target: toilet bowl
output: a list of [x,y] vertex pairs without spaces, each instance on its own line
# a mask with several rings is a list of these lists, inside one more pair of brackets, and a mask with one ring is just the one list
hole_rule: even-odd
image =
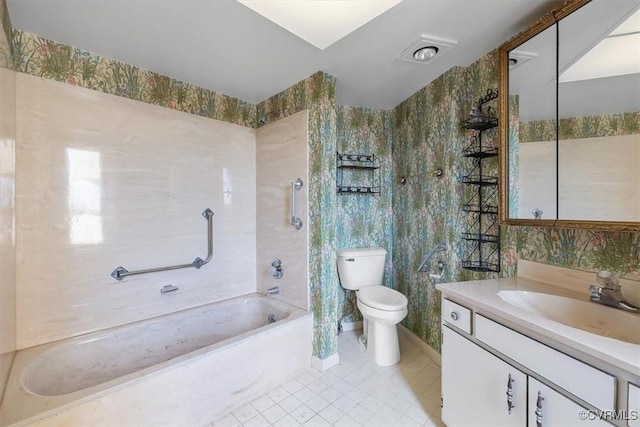
[[397,325],[407,314],[407,298],[399,292],[382,285],[386,252],[383,248],[361,248],[337,251],[338,271],[342,287],[348,290],[355,290],[357,295],[357,306],[363,316],[363,334],[358,338],[375,363],[381,366],[389,366],[398,363],[400,359],[400,355],[397,331]]

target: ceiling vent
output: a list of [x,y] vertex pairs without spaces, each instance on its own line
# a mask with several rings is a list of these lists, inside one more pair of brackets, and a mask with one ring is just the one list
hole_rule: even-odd
[[412,42],[398,55],[398,59],[403,61],[424,64],[429,63],[440,57],[451,47],[457,44],[457,41],[426,35],[421,35],[420,37]]

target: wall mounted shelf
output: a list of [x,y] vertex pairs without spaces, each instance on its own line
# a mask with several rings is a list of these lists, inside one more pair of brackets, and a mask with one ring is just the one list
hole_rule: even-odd
[[481,272],[500,272],[500,239],[498,223],[498,207],[496,202],[499,177],[487,174],[483,169],[483,160],[498,157],[498,147],[483,145],[483,132],[498,127],[498,119],[490,115],[491,107],[486,107],[486,113],[482,110],[488,102],[497,99],[499,93],[491,88],[485,96],[479,99],[472,110],[470,118],[464,122],[464,128],[473,131],[469,144],[463,150],[463,156],[472,160],[474,167],[469,174],[462,178],[462,183],[473,188],[472,195],[467,203],[463,205],[463,210],[474,220],[462,236],[465,241],[470,242],[470,249],[466,260],[462,262],[462,267],[469,270]]
[[346,194],[368,194],[379,195],[381,190],[379,173],[380,167],[380,159],[374,154],[347,154],[336,152],[337,167],[336,184],[337,194],[341,195]]

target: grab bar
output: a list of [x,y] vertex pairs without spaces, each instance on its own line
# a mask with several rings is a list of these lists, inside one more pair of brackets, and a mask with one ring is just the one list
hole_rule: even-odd
[[113,278],[119,281],[123,280],[124,278],[128,276],[144,274],[193,267],[198,269],[212,260],[213,253],[212,248],[213,247],[212,238],[212,219],[214,214],[211,209],[207,208],[202,212],[202,216],[207,219],[208,239],[208,253],[206,259],[202,260],[200,257],[196,257],[192,263],[172,266],[147,269],[142,270],[130,271],[121,266],[117,267],[111,274]]
[[303,181],[299,178],[295,179],[297,180],[291,183],[291,224],[298,230],[302,229],[303,223],[301,218],[295,216],[296,195],[296,191],[299,191],[303,185]]

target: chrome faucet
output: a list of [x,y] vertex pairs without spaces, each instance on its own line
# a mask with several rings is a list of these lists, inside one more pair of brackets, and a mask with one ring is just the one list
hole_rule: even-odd
[[280,287],[278,286],[270,288],[265,292],[265,295],[270,296],[268,295],[280,294]]
[[600,286],[592,285],[589,286],[590,296],[591,301],[620,309],[633,312],[637,312],[640,311],[640,307],[637,306],[625,300],[621,291],[621,286],[616,275],[608,271],[601,271],[596,274],[597,281]]

